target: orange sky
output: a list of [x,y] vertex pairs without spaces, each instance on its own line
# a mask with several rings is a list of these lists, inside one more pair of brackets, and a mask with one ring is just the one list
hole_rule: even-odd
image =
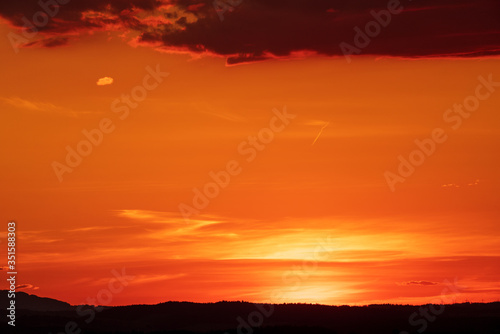
[[[112,34],[95,33],[62,48],[25,48],[15,54],[6,38],[0,39],[0,95],[1,187],[0,210],[3,221],[16,220],[18,228],[18,284],[28,285],[23,291],[78,304],[86,302],[107,286],[114,269],[136,277],[108,304],[155,303],[169,300],[208,301],[231,300],[341,304],[364,304],[380,302],[425,303],[438,300],[450,281],[460,290],[443,301],[491,301],[500,299],[499,155],[500,143],[500,86],[455,130],[442,118],[445,111],[475,93],[479,76],[500,81],[499,58],[410,60],[386,57],[358,56],[348,65],[343,57],[312,56],[286,61],[273,60],[227,67],[222,57],[206,56],[193,60],[189,55],[164,53],[143,47],[131,47]],[[416,147],[414,140],[429,138],[434,128],[443,128],[448,138],[392,193],[383,173],[397,171],[399,154],[407,158]],[[194,187],[200,189],[211,180],[209,173],[224,170],[229,161],[236,161],[241,169],[208,205],[186,221],[179,211],[179,204],[192,205]],[[85,137],[81,131],[95,129],[107,117],[115,127],[71,173],[65,173],[60,183],[52,162],[64,163],[68,145],[74,149]],[[150,66],[170,74],[121,120],[111,103],[141,84]],[[237,148],[251,136],[256,136],[283,109],[296,116],[250,161]],[[1,232],[0,257],[6,258],[5,229]],[[111,85],[96,85],[103,77],[114,78]],[[6,35],[9,27],[1,25],[0,35]],[[3,279],[0,288],[8,287]]]

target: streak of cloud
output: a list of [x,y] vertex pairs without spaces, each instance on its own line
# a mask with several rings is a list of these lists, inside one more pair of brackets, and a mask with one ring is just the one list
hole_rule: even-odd
[[324,124],[320,130],[318,134],[311,145],[312,146],[316,143],[319,138],[324,130],[330,123],[331,122],[328,122]]
[[420,280],[422,281],[412,281],[404,282],[400,285],[407,285],[405,286],[412,285],[429,286],[433,286],[439,284],[436,282],[426,281]]

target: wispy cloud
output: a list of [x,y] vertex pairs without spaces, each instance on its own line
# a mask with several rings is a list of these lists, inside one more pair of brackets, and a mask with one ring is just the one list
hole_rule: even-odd
[[113,227],[109,226],[88,226],[86,227],[78,228],[67,230],[69,232],[87,232],[100,231],[105,230],[116,229],[116,227],[114,225]]
[[186,276],[186,274],[182,273],[178,273],[180,274],[175,274],[147,275],[137,275],[134,279],[133,284],[143,284],[147,283],[158,282],[175,279],[180,278]]
[[40,288],[31,284],[19,284],[21,285],[17,285],[16,288],[18,290],[37,290]]
[[84,111],[76,111],[72,109],[56,105],[52,103],[47,102],[35,101],[22,98],[18,97],[0,97],[0,102],[20,110],[31,112],[44,112],[62,114],[66,116],[76,117],[81,114],[87,114],[92,112]]
[[[104,227],[90,226],[64,230],[24,231],[20,235],[26,251],[23,262],[31,268],[26,279],[39,286],[37,270],[46,270],[47,263],[54,267],[54,275],[64,271],[65,264],[84,269],[65,272],[72,287],[90,293],[97,286],[105,286],[109,281],[109,268],[123,263],[130,274],[136,276],[134,283],[138,302],[159,302],[168,299],[200,300],[197,295],[212,301],[235,296],[251,300],[265,300],[276,287],[287,290],[284,294],[288,301],[339,303],[365,303],[377,300],[399,302],[395,296],[414,296],[419,290],[415,303],[426,302],[442,290],[442,283],[450,272],[467,278],[466,286],[475,287],[468,294],[478,296],[492,282],[496,282],[496,271],[491,269],[498,260],[499,248],[495,238],[456,228],[457,221],[443,218],[439,225],[432,218],[403,224],[397,219],[358,220],[342,217],[275,219],[277,220],[240,219],[202,215],[188,225],[178,213],[136,209],[110,211],[110,225]],[[284,283],[281,277],[284,273],[307,278],[299,290],[290,290],[290,282]],[[475,251],[474,256],[464,253],[464,243],[475,249],[480,245],[489,253],[481,257]],[[44,243],[39,240],[61,238],[59,243]],[[308,271],[316,264],[318,270]],[[477,277],[470,277],[470,272],[475,272]],[[414,301],[405,297],[402,302]],[[152,287],[161,294],[150,291]],[[373,279],[367,283],[366,277]]]
[[218,118],[233,122],[240,122],[245,121],[245,117],[242,116],[235,113],[231,113],[219,110],[215,110],[212,106],[211,108],[207,103],[201,103],[197,102],[199,103],[193,103],[191,104],[198,112],[212,116]]
[[[117,216],[127,218],[132,221],[139,222],[144,229],[141,238],[147,239],[149,244],[170,244],[176,246],[167,248],[161,252],[165,257],[184,258],[243,259],[302,259],[310,257],[316,250],[319,241],[330,234],[327,246],[338,261],[364,261],[382,257],[386,259],[409,258],[428,256],[435,253],[434,239],[428,237],[431,230],[436,234],[436,238],[445,238],[449,242],[443,246],[443,251],[452,251],[471,238],[470,234],[457,232],[452,225],[448,229],[432,221],[420,222],[412,228],[395,221],[352,222],[337,218],[308,219],[306,224],[301,219],[291,219],[270,221],[248,220],[241,220],[210,216],[201,216],[187,224],[175,213],[137,210],[122,210],[115,212]],[[476,242],[485,242],[486,236],[474,236]],[[227,246],[222,248],[217,246],[222,242]],[[436,226],[441,226],[437,231]],[[385,226],[384,230],[379,228]]]
[[51,103],[32,101],[27,100],[19,97],[14,97],[8,98],[0,97],[0,100],[5,103],[20,109],[23,109],[37,111],[54,111],[59,112],[63,110],[63,108],[55,105]]

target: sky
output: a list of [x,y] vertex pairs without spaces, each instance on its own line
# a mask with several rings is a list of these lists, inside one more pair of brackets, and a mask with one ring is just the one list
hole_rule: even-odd
[[[500,7],[496,1],[314,1],[158,1],[120,0],[97,1],[53,0],[44,8],[36,1],[5,2],[0,5],[0,185],[0,210],[4,228],[0,233],[0,257],[7,259],[7,221],[15,220],[17,225],[18,290],[75,304],[88,303],[105,305],[150,304],[172,300],[202,302],[232,300],[361,305],[376,303],[421,304],[500,300],[499,190],[500,106]],[[110,287],[118,272],[128,280],[117,292]],[[1,271],[7,272],[6,261],[0,262]],[[2,278],[0,288],[9,287]]]

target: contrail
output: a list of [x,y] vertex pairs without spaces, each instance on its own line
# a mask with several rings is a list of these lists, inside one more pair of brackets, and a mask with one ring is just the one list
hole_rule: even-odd
[[312,146],[314,145],[319,138],[323,131],[329,124],[331,122],[327,122],[320,130],[318,134],[311,145]]

